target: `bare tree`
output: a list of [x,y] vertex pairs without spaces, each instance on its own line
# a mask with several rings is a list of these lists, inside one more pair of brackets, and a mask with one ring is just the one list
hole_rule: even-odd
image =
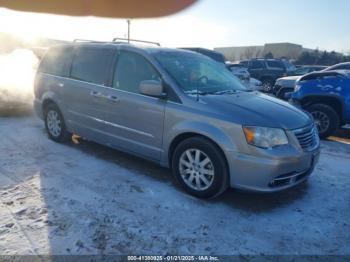
[[257,58],[261,57],[262,53],[262,50],[257,48],[256,49],[255,58]]
[[251,46],[246,48],[243,54],[246,59],[249,59],[259,57],[260,53],[261,55],[261,51],[258,47],[254,46]]
[[285,56],[289,59],[296,59],[300,56],[301,52],[301,48],[300,50],[296,48],[289,48]]

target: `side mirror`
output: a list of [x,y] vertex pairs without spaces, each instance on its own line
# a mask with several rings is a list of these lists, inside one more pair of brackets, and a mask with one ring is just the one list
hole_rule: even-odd
[[149,96],[161,98],[165,97],[165,93],[163,91],[163,86],[161,82],[156,80],[143,80],[145,81],[141,81],[139,86],[139,90],[141,94]]

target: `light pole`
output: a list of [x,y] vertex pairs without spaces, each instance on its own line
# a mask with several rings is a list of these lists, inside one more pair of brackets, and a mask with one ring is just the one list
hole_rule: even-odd
[[127,35],[128,43],[130,43],[130,19],[127,19],[128,29]]

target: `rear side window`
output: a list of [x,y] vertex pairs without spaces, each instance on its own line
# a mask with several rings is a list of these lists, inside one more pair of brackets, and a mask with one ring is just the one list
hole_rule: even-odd
[[69,65],[70,65],[73,53],[73,48],[71,47],[55,47],[49,49],[40,64],[38,71],[41,72],[54,75],[61,76],[68,76]]
[[276,61],[268,61],[266,62],[269,67],[274,68],[279,68],[284,69],[285,67],[282,62]]
[[248,61],[241,61],[240,64],[244,66],[244,67],[248,67]]
[[264,66],[263,62],[259,61],[251,61],[250,64],[250,68],[253,69],[260,69],[264,68]]
[[108,80],[113,54],[113,50],[101,48],[87,48],[83,47],[76,50],[76,53],[72,63],[71,72],[71,77],[75,79],[93,83],[101,85],[108,85]]

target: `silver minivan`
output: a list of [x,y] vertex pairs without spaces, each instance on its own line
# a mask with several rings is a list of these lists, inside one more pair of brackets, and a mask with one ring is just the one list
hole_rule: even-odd
[[306,180],[313,170],[319,156],[319,141],[318,134],[312,119],[308,114],[287,103],[261,93],[248,90],[222,65],[203,55],[189,51],[177,49],[138,47],[128,44],[108,42],[78,42],[70,44],[51,47],[40,64],[35,81],[35,99],[34,106],[37,113],[44,121],[49,138],[58,142],[62,142],[70,138],[73,133],[85,138],[150,160],[172,169],[174,175],[181,186],[189,193],[198,197],[215,197],[229,187],[264,192],[279,191],[296,185]]

